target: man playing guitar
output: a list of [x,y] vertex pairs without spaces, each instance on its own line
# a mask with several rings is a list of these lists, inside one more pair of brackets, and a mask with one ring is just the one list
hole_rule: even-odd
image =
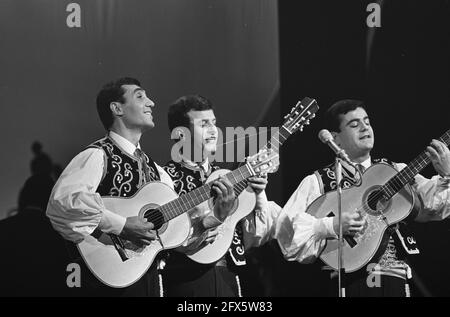
[[[105,137],[93,143],[72,159],[61,175],[53,189],[46,212],[54,228],[68,241],[79,243],[98,231],[118,236],[123,239],[132,241],[144,245],[149,245],[157,236],[152,223],[141,217],[124,217],[107,209],[101,197],[131,197],[146,184],[153,181],[160,181],[173,188],[172,180],[165,171],[140,149],[140,140],[143,133],[154,127],[152,111],[156,105],[148,97],[138,80],[126,77],[115,80],[103,86],[97,97],[97,111],[107,132]],[[159,283],[156,273],[156,265],[152,265],[148,271],[133,285],[123,288],[114,288],[103,285],[92,276],[86,267],[82,266],[82,283],[81,287],[83,295],[102,296],[157,296],[161,293],[158,288]],[[218,219],[225,219],[234,201],[231,184],[225,180],[217,180],[212,187],[217,194],[217,203],[213,210],[214,216]]]
[[[308,263],[319,257],[330,239],[336,239],[339,226],[337,217],[331,216],[316,218],[306,212],[309,206],[322,195],[336,189],[336,180],[333,163],[304,178],[282,210],[277,221],[276,237],[286,260]],[[414,239],[406,239],[397,226],[385,231],[386,243],[379,248],[380,252],[375,255],[367,267],[353,273],[346,274],[346,296],[402,296],[409,295],[407,279],[411,270],[403,258],[406,253],[412,254],[417,252]],[[337,102],[329,108],[326,114],[327,127],[332,133],[336,143],[346,152],[352,162],[362,171],[379,162],[390,165],[397,170],[405,169],[405,164],[393,163],[386,159],[373,159],[370,154],[374,144],[374,133],[364,106],[363,102],[355,100],[343,100]],[[450,153],[448,147],[441,141],[433,140],[426,152],[438,174],[429,180],[418,174],[413,179],[412,192],[418,196],[417,204],[409,216],[419,222],[442,220],[450,214]],[[366,217],[354,210],[342,210],[342,219],[343,235],[356,236],[364,233],[367,226]],[[343,161],[343,189],[351,188],[358,183],[358,172]],[[367,284],[368,274],[375,274],[381,277],[381,283],[375,287]]]
[[[195,297],[204,296],[208,297],[241,296],[243,292],[238,273],[241,266],[245,265],[245,252],[248,248],[261,245],[273,237],[275,220],[281,208],[273,202],[268,202],[264,190],[267,183],[266,177],[251,177],[248,181],[256,196],[256,204],[253,211],[237,225],[232,245],[226,255],[216,262],[209,264],[200,264],[189,259],[186,255],[201,243],[212,242],[218,232],[214,229],[220,222],[209,216],[212,211],[195,209],[189,213],[193,229],[191,237],[196,239],[197,243],[191,243],[169,252],[168,251],[167,264],[163,272],[166,296]],[[168,116],[169,128],[172,132],[172,136],[176,141],[191,145],[191,158],[182,153],[175,153],[176,156],[163,167],[173,180],[176,192],[180,196],[204,184],[211,173],[219,168],[209,160],[208,156],[216,151],[218,132],[213,107],[209,100],[199,95],[192,95],[179,98],[170,106]],[[201,155],[196,157],[196,153]]]

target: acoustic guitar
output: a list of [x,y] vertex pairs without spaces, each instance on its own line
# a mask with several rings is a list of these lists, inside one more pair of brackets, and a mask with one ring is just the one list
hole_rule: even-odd
[[[343,256],[343,267],[346,272],[353,272],[363,267],[373,258],[382,242],[385,231],[388,227],[401,221],[409,215],[415,203],[414,195],[410,184],[418,173],[430,163],[430,159],[424,151],[399,172],[390,165],[383,163],[374,164],[363,173],[360,186],[355,186],[342,190],[342,212],[356,211],[367,218],[367,224],[363,232],[352,237],[344,235]],[[322,218],[337,215],[337,191],[331,191],[319,197],[305,211],[318,218]],[[320,258],[328,265],[337,270],[338,266],[338,239],[328,239],[325,248],[321,253]],[[440,140],[448,146],[450,142],[450,129],[441,136]]]
[[[190,259],[203,264],[212,263],[217,261],[224,256],[231,245],[234,235],[235,228],[239,221],[251,213],[255,207],[256,199],[254,192],[248,185],[248,181],[244,180],[234,185],[235,194],[238,198],[234,205],[231,213],[217,229],[217,235],[212,243],[203,245],[193,251],[188,252],[187,255]],[[284,122],[279,130],[279,134],[273,135],[267,145],[263,148],[264,150],[271,149],[278,151],[281,145],[293,134],[297,131],[303,131],[305,125],[309,125],[319,108],[317,102],[313,99],[305,97],[294,106],[289,113],[284,118]],[[222,169],[214,172],[207,178],[207,183],[211,182],[230,171]],[[212,198],[202,204],[202,208],[207,208],[211,209],[213,205]]]
[[[180,197],[167,185],[161,182],[152,182],[143,186],[133,197],[102,197],[107,209],[124,217],[138,216],[146,219],[154,224],[158,238],[145,247],[111,234],[106,234],[100,231],[95,234],[88,236],[81,242],[76,245],[83,259],[94,276],[107,286],[119,288],[130,286],[142,277],[151,265],[155,257],[161,250],[174,248],[181,245],[188,237],[191,228],[190,219],[187,212],[203,202],[208,200],[212,197],[211,184],[208,183]],[[270,173],[276,170],[279,164],[278,152],[268,149],[263,150],[248,158],[246,164],[231,172],[225,174],[226,178],[234,185],[252,176]]]

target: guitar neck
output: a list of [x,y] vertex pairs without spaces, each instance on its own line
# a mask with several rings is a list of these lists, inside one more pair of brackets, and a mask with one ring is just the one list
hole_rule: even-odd
[[[272,149],[274,153],[278,153],[280,147],[292,133],[299,129],[302,130],[304,124],[309,124],[309,120],[313,118],[318,109],[318,106],[315,100],[306,96],[302,101],[297,104],[285,118],[286,120],[281,127],[271,137],[269,141],[262,150]],[[164,221],[166,222],[193,208],[198,205],[207,200],[211,197],[211,185],[206,184],[158,208],[164,216]],[[248,185],[247,178],[255,174],[253,168],[247,163],[232,172],[225,175],[231,183],[236,194],[239,195]]]
[[[271,138],[268,142],[263,148],[263,150],[270,149],[272,149],[278,152],[281,146],[287,139],[291,134],[285,126],[283,125],[275,134],[271,136]],[[249,180],[245,179],[234,185],[234,191],[236,196],[238,196],[246,189],[248,185],[248,181]]]
[[[425,151],[424,151],[412,161],[408,165],[389,180],[386,184],[382,186],[381,190],[385,193],[386,198],[389,199],[393,196],[404,187],[404,186],[412,181],[414,177],[430,163],[430,159],[427,155]],[[450,143],[450,129],[438,139],[448,146]]]
[[[210,182],[202,186],[195,189],[166,204],[159,207],[159,211],[164,214],[164,223],[188,211],[212,197],[211,190],[212,190]],[[228,179],[233,186],[237,185],[244,181],[249,177],[255,174],[254,173],[251,167],[247,164],[244,165],[229,173],[224,176]]]

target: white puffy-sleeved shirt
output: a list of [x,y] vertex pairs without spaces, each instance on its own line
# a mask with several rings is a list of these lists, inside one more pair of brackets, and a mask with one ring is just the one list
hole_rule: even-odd
[[[308,263],[312,262],[317,258],[324,247],[327,238],[338,238],[333,227],[333,217],[327,217],[318,219],[311,215],[306,213],[307,207],[317,198],[322,195],[320,185],[316,175],[312,174],[304,178],[296,190],[292,195],[280,213],[277,222],[275,235],[284,256],[288,261],[297,261],[303,263]],[[450,214],[450,184],[449,180],[436,175],[429,180],[421,175],[416,175],[413,189],[418,196],[422,205],[415,220],[421,222],[441,220],[447,218]],[[406,268],[404,264],[397,261],[386,271],[381,270],[380,274],[391,275],[406,278]],[[371,158],[361,163],[366,169],[371,166]],[[406,164],[398,163],[394,165],[398,171],[405,168]]]

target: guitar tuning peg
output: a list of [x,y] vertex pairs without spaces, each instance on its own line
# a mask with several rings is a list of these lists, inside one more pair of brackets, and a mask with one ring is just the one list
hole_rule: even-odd
[[303,132],[304,127],[302,125],[300,128],[301,133],[302,132]]
[[285,114],[284,119],[286,119],[290,116],[288,115],[286,115]]
[[300,109],[304,109],[304,106],[302,105],[301,104]]
[[308,125],[310,124],[310,120],[306,120],[305,124]]
[[315,118],[315,114],[314,112],[311,116],[311,120],[313,118]]

